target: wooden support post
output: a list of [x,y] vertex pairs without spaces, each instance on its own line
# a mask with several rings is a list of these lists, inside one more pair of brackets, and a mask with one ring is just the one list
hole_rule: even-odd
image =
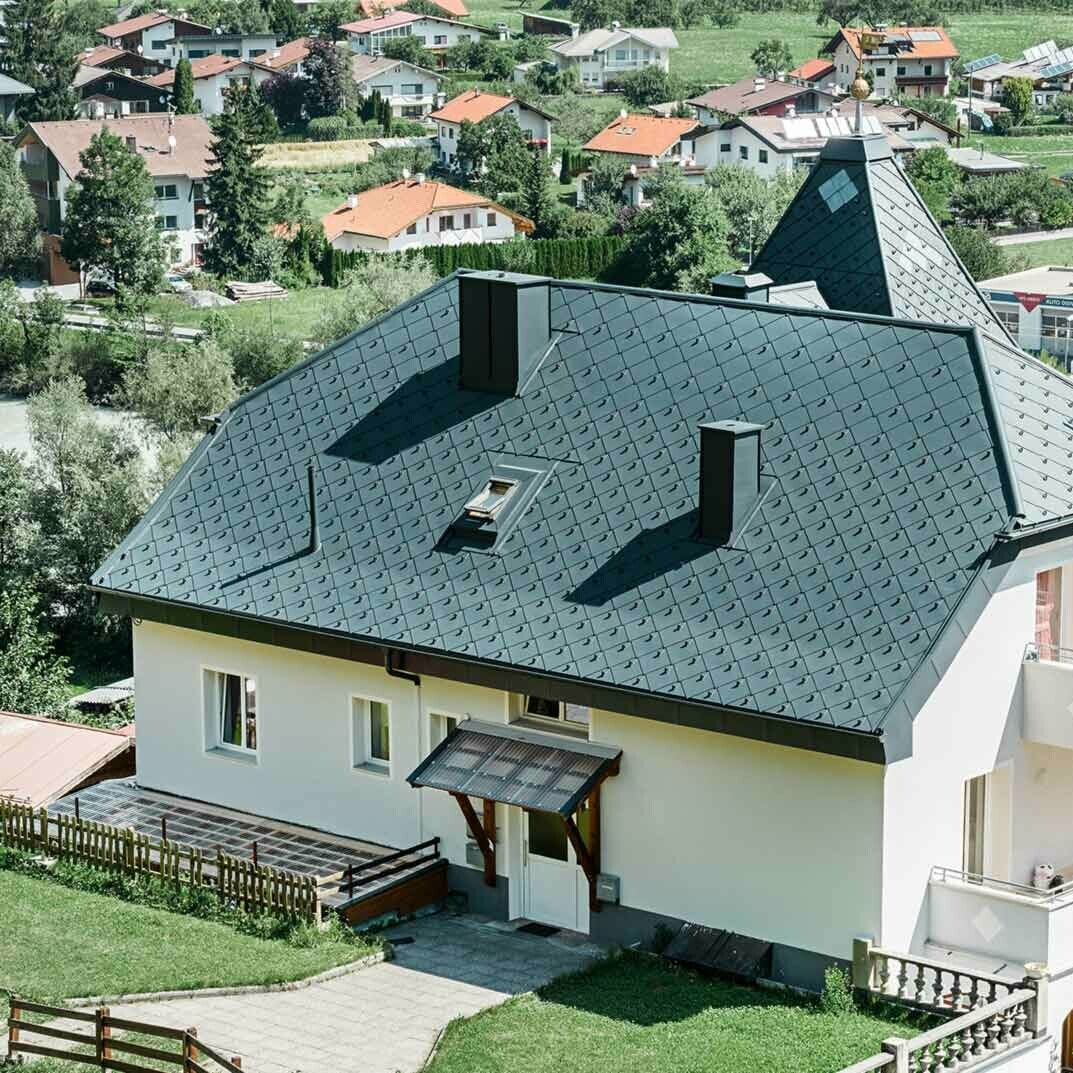
[[[589,828],[589,851],[595,876],[598,876],[601,870],[601,821],[600,798],[600,783],[591,790],[588,800],[590,821]],[[600,912],[600,906],[597,896],[597,885],[595,878],[590,883],[590,912]]]
[[189,1052],[189,1058],[193,1061],[198,1061],[200,1058],[200,1051],[197,1045],[197,1028],[190,1028],[186,1030],[187,1044],[187,1048]]
[[496,883],[495,862],[495,852],[494,845],[490,843],[471,803],[467,795],[451,791],[451,796],[455,799],[465,819],[469,830],[481,850],[485,863],[485,881],[487,885],[495,887]]
[[486,885],[496,886],[496,861],[495,850],[496,836],[495,801],[488,799],[483,799],[483,829],[491,848],[491,854],[484,854],[484,876]]
[[237,1068],[241,1069],[242,1065],[242,1061],[240,1056],[232,1056],[231,1060],[231,1064]]
[[112,1052],[110,1044],[111,1028],[107,1022],[110,1012],[109,1007],[100,1007],[96,1012],[96,1023],[95,1021],[97,1053],[98,1062],[102,1063],[112,1058]]
[[596,898],[596,885],[598,873],[590,853],[583,840],[572,816],[564,816],[563,821],[567,836],[573,848],[579,864],[588,880],[590,896],[590,909],[599,910]]
[[18,1023],[22,1018],[22,1011],[15,1004],[14,997],[10,1001],[10,1007],[8,1031],[9,1054],[12,1051],[10,1045],[19,1041],[19,1030]]

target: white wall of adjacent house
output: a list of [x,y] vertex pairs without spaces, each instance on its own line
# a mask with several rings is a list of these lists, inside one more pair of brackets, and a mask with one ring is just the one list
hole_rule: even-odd
[[208,77],[197,78],[194,82],[194,91],[195,101],[201,114],[211,116],[222,114],[225,104],[225,94],[229,87],[235,84],[252,83],[258,85],[272,77],[272,73],[266,70],[248,67],[240,67]]
[[[139,783],[149,788],[400,847],[438,834],[447,860],[464,866],[467,834],[459,809],[446,793],[411,789],[405,779],[438,740],[437,715],[505,723],[512,707],[508,693],[421,676],[421,687],[387,675],[381,668],[143,621],[134,625],[135,672],[139,726]],[[879,929],[882,772],[878,766],[595,710],[591,715],[591,738],[622,748],[621,773],[604,783],[602,813],[603,870],[621,878],[621,904],[762,937],[836,957],[847,957],[853,935]],[[257,752],[244,755],[220,746],[217,725],[206,699],[205,675],[219,671],[252,678],[256,686]],[[390,765],[387,770],[366,767],[354,731],[354,698],[389,705]],[[511,913],[521,914],[521,813],[498,805],[498,873],[510,876]],[[585,886],[578,871],[568,877],[583,902]],[[579,927],[587,926],[587,912],[579,907]]]
[[564,56],[553,52],[554,61],[559,69],[576,68],[580,84],[589,88],[602,89],[606,83],[630,71],[652,66],[668,71],[670,50],[666,48],[655,48],[633,37],[609,49],[584,56]]
[[171,22],[166,22],[148,28],[142,32],[141,42],[144,55],[153,58],[166,65],[172,65],[173,61],[169,43],[175,36],[175,24]]
[[473,206],[463,209],[431,213],[421,218],[405,230],[389,238],[346,233],[337,236],[331,243],[334,248],[345,251],[362,250],[390,252],[419,247],[507,241],[516,234],[514,219],[499,209],[482,206]]
[[[526,107],[519,102],[514,101],[501,112],[514,116],[520,128],[530,141],[542,142],[545,153],[550,153],[551,143],[551,123],[546,117]],[[458,142],[462,124],[440,119],[436,121],[436,134],[440,162],[450,165],[456,162],[458,150]]]
[[436,76],[406,63],[401,63],[395,68],[375,75],[356,84],[360,93],[368,97],[374,90],[390,103],[393,115],[398,117],[421,118],[436,107],[439,101],[438,92],[439,81]]
[[351,50],[361,54],[381,55],[386,42],[397,37],[416,36],[427,49],[445,49],[463,42],[478,42],[481,38],[480,32],[471,26],[446,20],[423,19],[401,26],[394,26],[373,32],[349,33],[348,40]]

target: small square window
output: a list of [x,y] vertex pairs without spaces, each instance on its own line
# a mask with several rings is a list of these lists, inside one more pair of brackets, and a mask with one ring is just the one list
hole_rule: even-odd
[[459,717],[437,713],[430,713],[430,745],[433,750],[439,745],[458,727]]
[[417,223],[416,221],[407,226],[406,233],[409,235],[417,235]]
[[525,698],[522,718],[553,721],[578,731],[589,728],[592,713],[588,707],[528,694]]
[[497,218],[496,213],[490,211],[487,215],[487,226],[490,228],[497,226]]
[[352,702],[352,763],[354,767],[384,774],[390,773],[391,749],[390,706],[382,701],[353,697]]
[[758,151],[758,159],[760,163],[768,163],[768,151],[763,149]]

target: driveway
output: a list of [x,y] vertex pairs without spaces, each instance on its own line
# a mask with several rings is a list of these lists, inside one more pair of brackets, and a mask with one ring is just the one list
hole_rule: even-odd
[[585,967],[601,952],[578,936],[566,935],[543,938],[517,932],[514,925],[442,913],[393,928],[386,933],[395,943],[395,959],[296,991],[111,1005],[111,1015],[181,1028],[195,1027],[206,1043],[230,1055],[241,1056],[243,1069],[255,1073],[411,1073],[421,1068],[441,1029],[455,1017],[468,1016],[517,994],[532,990],[558,975]]

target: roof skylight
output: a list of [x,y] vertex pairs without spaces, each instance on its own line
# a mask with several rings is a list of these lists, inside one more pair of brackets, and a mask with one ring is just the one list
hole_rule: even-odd
[[498,478],[493,478],[486,483],[484,488],[465,505],[464,512],[466,517],[477,520],[491,520],[496,516],[518,487],[518,481]]

